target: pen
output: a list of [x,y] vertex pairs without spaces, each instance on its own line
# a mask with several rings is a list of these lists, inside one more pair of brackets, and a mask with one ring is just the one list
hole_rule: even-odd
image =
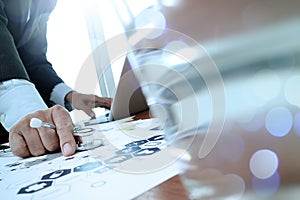
[[[77,150],[88,150],[103,145],[103,141],[101,139],[99,140],[94,140],[93,134],[95,129],[91,128],[86,128],[74,127],[73,132],[74,137],[76,141],[76,146]],[[32,118],[30,121],[30,127],[33,128],[37,128],[44,127],[54,129],[57,127],[53,124],[44,122],[41,120],[37,118]]]
[[53,124],[44,122],[37,118],[32,118],[30,122],[30,127],[32,128],[36,128],[45,127],[54,129],[56,128],[54,124],[53,126]]
[[[33,128],[38,128],[43,127],[55,129],[57,127],[53,124],[44,122],[41,120],[37,118],[32,118],[30,122],[30,127]],[[78,131],[79,127],[74,127],[73,132],[74,133],[76,133]]]

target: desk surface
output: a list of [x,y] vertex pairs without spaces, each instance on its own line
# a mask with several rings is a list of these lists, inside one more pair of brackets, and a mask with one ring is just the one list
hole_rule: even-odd
[[[241,199],[298,199],[300,195],[299,186],[300,188],[300,159],[298,155],[300,151],[300,138],[293,130],[287,135],[281,138],[277,138],[268,134],[263,131],[259,133],[250,135],[245,133],[242,129],[238,129],[240,134],[227,135],[223,134],[210,154],[202,160],[192,161],[192,165],[196,165],[200,166],[197,170],[197,174],[190,174],[193,176],[199,176],[199,180],[203,181],[201,187],[206,188],[212,187],[221,197],[226,197],[229,193],[223,191],[223,187],[228,187],[224,185],[224,178],[228,175],[233,175],[239,178],[240,183],[243,184],[241,196]],[[188,193],[184,186],[180,175],[178,175],[138,197],[137,199],[188,199]],[[276,171],[270,178],[260,179],[254,176],[255,170],[251,169],[251,160],[255,160],[254,155],[259,152],[267,153],[274,152],[277,158],[278,164]],[[260,161],[266,165],[261,166],[263,171],[270,171],[273,166],[273,160],[265,162],[268,158],[265,154],[264,161]],[[194,144],[198,142],[196,137]],[[210,199],[215,199],[215,195]],[[189,171],[185,173],[189,175]],[[222,191],[225,194],[222,196]],[[238,149],[242,147],[244,149]],[[220,177],[215,177],[221,175]]]
[[[173,199],[174,200],[179,200],[188,199],[188,197],[185,189],[182,183],[179,175],[176,175],[176,176],[168,180],[152,189],[148,191],[136,198],[136,200],[154,199],[165,200]],[[151,116],[148,111],[145,111],[135,116],[134,120],[142,119],[146,119],[151,117]]]
[[[203,172],[209,174],[213,170],[223,175],[233,174],[241,179],[244,186],[240,199],[298,199],[300,195],[300,191],[297,189],[300,185],[300,159],[298,155],[300,151],[300,142],[299,131],[296,124],[290,129],[289,133],[283,136],[276,136],[269,133],[265,126],[255,131],[248,130],[251,126],[243,127],[243,123],[233,123],[231,120],[231,123],[225,123],[224,130],[218,142],[210,154],[201,160],[191,161],[192,165],[196,165],[200,166],[197,170],[197,174],[192,176],[197,176],[202,173],[199,179],[203,179],[202,185],[205,189],[208,186],[214,188],[217,194],[219,189],[222,192],[218,185],[223,179],[218,180],[214,174],[203,176]],[[169,180],[138,197],[137,199],[188,199],[188,193],[184,186],[179,174]],[[258,178],[253,174],[259,173],[252,164],[255,160],[255,156],[259,153],[265,153],[276,157],[277,166],[273,169],[276,171],[270,178]],[[262,171],[269,172],[274,165],[274,160],[266,161],[269,157],[265,155],[260,162],[265,166],[260,166]],[[202,135],[192,139],[193,144],[199,144],[198,142],[203,141]],[[198,148],[190,147],[189,152],[193,155]],[[260,111],[263,116],[268,115],[265,109]],[[298,119],[299,115],[295,114],[295,123],[299,123]],[[189,139],[177,145],[179,146],[184,145]],[[255,122],[251,127],[254,128]],[[295,109],[296,114],[298,109]],[[222,181],[223,187],[225,187]]]

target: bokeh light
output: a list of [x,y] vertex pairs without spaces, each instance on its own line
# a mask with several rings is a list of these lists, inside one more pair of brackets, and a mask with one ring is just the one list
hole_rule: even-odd
[[300,135],[300,112],[299,112],[295,114],[294,118],[294,122],[293,127],[295,132],[299,137]]
[[179,40],[175,40],[173,41],[172,41],[168,43],[167,44],[164,48],[165,49],[172,52],[176,52],[180,50],[188,47],[188,45],[184,42]]
[[181,1],[182,0],[161,0],[162,5],[166,6],[167,7],[175,7],[179,5]]
[[271,177],[276,171],[278,167],[279,163],[279,161],[277,155],[272,151],[267,149],[263,149],[257,151],[251,156],[249,165],[250,169],[254,176],[260,179],[267,179]]
[[235,116],[234,119],[236,121],[240,124],[243,129],[245,128],[248,129],[255,131],[262,127],[263,123],[261,123],[261,116],[258,121],[257,119],[258,111],[261,107],[260,107],[259,103],[256,102],[257,98],[253,98],[253,94],[249,91],[249,85],[251,85],[252,79],[246,78],[243,77],[238,80],[239,84],[235,84],[234,86],[228,85],[228,89],[226,90],[227,98],[228,99],[226,102],[228,116]]
[[275,193],[276,193],[280,185],[280,177],[278,173],[277,172],[272,175],[272,176],[267,179],[260,179],[256,177],[253,177],[252,181],[252,185],[254,192],[260,196],[264,197],[269,196],[270,196]]
[[280,78],[275,71],[267,69],[265,69],[258,71],[254,76],[251,84],[252,88],[252,91],[254,95],[254,96],[258,98],[256,99],[258,104],[263,105],[267,103],[271,100],[277,97],[280,91],[281,87],[281,82]]
[[256,113],[251,119],[246,122],[239,122],[241,128],[242,128],[247,131],[251,132],[255,132],[262,128],[264,124],[264,115],[260,114],[261,113]]
[[287,108],[283,107],[277,107],[272,109],[268,112],[268,113],[265,120],[265,126],[269,133],[274,136],[278,137],[282,137],[289,133],[290,129],[291,130],[293,123],[293,118],[291,113]]
[[253,105],[253,107],[249,106],[247,107],[247,111],[240,114],[236,119],[236,121],[242,124],[247,124],[251,123],[252,120],[254,120],[254,118],[257,113],[256,109]]
[[300,77],[299,75],[297,76],[293,76],[288,79],[285,85],[284,91],[286,100],[291,104],[296,106],[300,107],[300,98],[299,91],[300,81]]
[[153,39],[158,37],[162,34],[166,27],[166,19],[165,17],[160,11],[152,9],[146,9],[140,13],[135,19],[135,28],[138,29],[153,28],[151,32],[148,35],[144,36],[148,39]]

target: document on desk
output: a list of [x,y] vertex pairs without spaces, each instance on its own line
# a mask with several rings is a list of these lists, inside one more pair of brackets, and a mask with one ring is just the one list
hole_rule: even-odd
[[78,152],[74,155],[69,157],[65,157],[60,153],[47,154],[43,156],[24,159],[16,157],[8,150],[0,152],[0,188],[1,198],[6,199],[77,199],[132,199],[179,173],[178,169],[170,153],[163,136],[154,119],[125,122],[112,122],[104,124],[90,126],[88,130],[95,129],[94,138],[103,140],[103,145],[92,150]]

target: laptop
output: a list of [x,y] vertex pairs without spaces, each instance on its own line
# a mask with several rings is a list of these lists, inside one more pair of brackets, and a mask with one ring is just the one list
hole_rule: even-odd
[[134,115],[149,109],[138,80],[137,79],[127,57],[126,56],[124,63],[120,78],[114,95],[112,98],[112,103],[111,108],[107,114],[100,116],[95,119],[86,121],[84,123],[86,126],[89,125],[99,124],[116,120],[119,120],[134,116]]

